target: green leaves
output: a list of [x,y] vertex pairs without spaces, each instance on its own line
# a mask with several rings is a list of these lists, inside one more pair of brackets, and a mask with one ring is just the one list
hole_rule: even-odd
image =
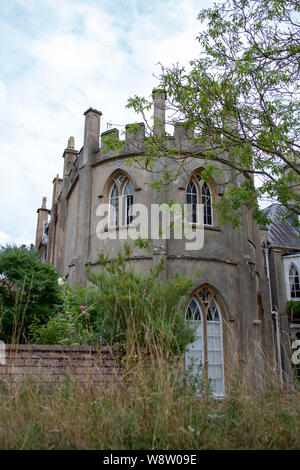
[[28,328],[34,317],[42,323],[47,321],[55,311],[57,307],[61,302],[61,298],[58,283],[58,273],[47,263],[42,263],[36,250],[29,250],[23,247],[8,246],[0,248],[0,272],[3,276],[0,282],[0,300],[2,316],[0,327],[1,327],[1,339],[10,342],[14,332],[18,331],[19,340],[23,341],[28,340]]
[[150,110],[152,106],[152,102],[147,100],[143,97],[138,97],[136,94],[133,98],[129,98],[127,103],[126,108],[133,108],[136,113],[138,114],[143,112],[146,110]]
[[43,323],[35,316],[29,327],[30,334],[32,342],[40,344],[55,344],[78,345],[97,345],[98,339],[96,335],[92,324],[90,320],[89,307],[89,295],[92,287],[85,288],[77,287],[72,289],[65,282],[61,290],[62,302],[57,313],[51,317],[47,323]]
[[163,257],[147,274],[140,274],[133,268],[131,259],[132,249],[129,245],[125,245],[124,249],[120,251],[116,258],[109,259],[101,253],[99,257],[102,268],[100,272],[95,273],[89,269],[87,275],[89,280],[93,285],[95,289],[91,291],[89,299],[91,319],[102,344],[124,343],[129,347],[141,346],[147,349],[160,350],[166,355],[182,353],[186,346],[193,338],[193,331],[186,327],[184,313],[186,306],[187,296],[192,287],[192,280],[188,277],[183,277],[179,272],[175,273],[174,277],[165,281],[160,281],[159,277],[166,263]]
[[[300,214],[299,198],[297,193],[300,182],[299,154],[300,150],[300,92],[299,88],[300,70],[300,39],[299,2],[292,0],[249,1],[245,0],[226,0],[200,12],[198,19],[207,26],[198,36],[200,55],[185,66],[162,67],[158,86],[166,91],[167,98],[166,109],[170,111],[167,124],[185,123],[186,129],[193,129],[195,134],[186,154],[166,136],[153,136],[153,130],[147,121],[148,136],[145,154],[138,160],[150,170],[156,170],[161,159],[163,170],[152,184],[153,189],[160,191],[184,169],[184,159],[197,158],[205,162],[204,176],[214,179],[220,163],[223,169],[227,167],[227,191],[216,206],[221,214],[221,220],[236,224],[245,203],[252,207],[253,215],[259,221],[264,218],[257,203],[257,196],[279,201],[296,214]],[[150,109],[150,102],[136,96],[129,100],[129,105],[142,115],[145,120],[145,111]],[[247,184],[239,185],[243,178],[254,180],[255,186],[251,200],[248,196]],[[168,165],[173,171],[168,175]]]
[[124,148],[124,141],[120,141],[118,137],[113,133],[111,134],[102,136],[101,143],[101,149],[104,154],[106,154],[111,151],[120,153]]

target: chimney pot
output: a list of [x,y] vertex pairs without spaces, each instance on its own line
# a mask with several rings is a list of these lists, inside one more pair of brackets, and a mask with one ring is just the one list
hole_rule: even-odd
[[69,140],[68,138],[68,143],[67,148],[70,149],[75,149],[75,140],[73,136],[70,136]]

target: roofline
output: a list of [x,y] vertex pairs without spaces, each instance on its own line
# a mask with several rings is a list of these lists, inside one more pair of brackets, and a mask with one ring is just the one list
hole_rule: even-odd
[[293,251],[295,252],[295,251],[300,253],[300,248],[292,247],[288,246],[284,246],[272,244],[270,244],[269,243],[268,248],[273,249],[273,248],[277,249]]
[[283,256],[287,257],[292,256],[290,257],[300,256],[300,249],[297,253],[289,254]]

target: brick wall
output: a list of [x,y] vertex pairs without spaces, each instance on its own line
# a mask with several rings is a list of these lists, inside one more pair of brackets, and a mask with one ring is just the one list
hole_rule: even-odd
[[125,355],[119,349],[110,347],[76,346],[52,345],[6,345],[4,354],[0,364],[0,382],[10,384],[19,383],[29,378],[45,383],[63,382],[69,375],[73,376],[82,383],[91,383],[98,384],[102,382],[118,381],[122,374],[122,357]]

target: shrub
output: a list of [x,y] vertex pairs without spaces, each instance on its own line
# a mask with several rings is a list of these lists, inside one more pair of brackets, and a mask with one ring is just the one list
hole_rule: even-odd
[[288,311],[290,319],[291,322],[292,320],[293,322],[294,318],[298,320],[300,319],[300,303],[299,301],[295,301],[291,300],[287,302]]
[[183,352],[187,344],[194,340],[194,332],[185,323],[184,312],[187,305],[187,297],[192,287],[192,279],[181,275],[178,270],[173,277],[163,282],[158,279],[164,267],[164,261],[162,257],[159,263],[146,274],[137,274],[129,262],[132,250],[129,244],[125,242],[124,249],[120,251],[115,259],[109,259],[108,255],[100,254],[98,259],[102,269],[97,274],[87,269],[87,277],[94,287],[89,294],[89,300],[91,319],[94,324],[101,343],[106,344],[118,343],[152,349],[158,348],[166,353],[179,354]]
[[89,289],[78,287],[74,289],[70,288],[63,280],[61,283],[61,292],[63,301],[60,312],[53,316],[46,324],[41,324],[37,318],[29,328],[31,335],[31,342],[39,344],[58,344],[81,345],[89,345],[97,343],[97,339],[93,327],[91,324],[88,309],[85,307],[87,295]]
[[40,261],[38,253],[33,250],[29,250],[24,247],[9,246],[0,248],[0,271],[1,275],[0,286],[1,339],[8,342],[18,339],[21,341],[28,341],[29,326],[35,318],[41,323],[45,323],[57,309],[57,304],[61,304],[61,296],[58,284],[58,274],[55,269],[45,262]]
[[[184,312],[187,304],[187,297],[192,287],[192,279],[181,275],[179,271],[175,273],[173,278],[163,281],[159,280],[159,276],[165,266],[163,257],[158,264],[146,274],[138,274],[131,265],[130,258],[133,249],[125,242],[124,249],[120,251],[116,259],[109,259],[107,255],[99,254],[100,273],[94,273],[87,269],[87,276],[92,285],[87,289],[78,287],[73,289],[64,282],[61,288],[62,304],[58,313],[50,318],[46,324],[35,316],[30,327],[31,341],[40,344],[70,344],[74,345],[85,344],[109,345],[113,344],[126,345],[127,350],[138,347],[163,352],[163,354],[181,354],[189,343],[194,340],[194,330],[185,324]],[[84,306],[84,314],[80,308]]]

